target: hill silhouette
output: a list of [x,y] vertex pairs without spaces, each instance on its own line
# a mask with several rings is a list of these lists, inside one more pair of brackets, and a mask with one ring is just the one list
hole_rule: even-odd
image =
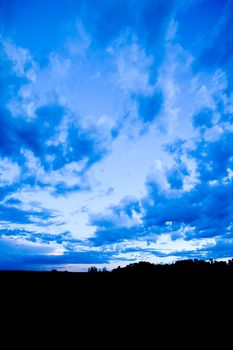
[[224,298],[227,298],[228,293],[232,292],[233,278],[233,259],[226,261],[215,261],[211,260],[207,261],[194,259],[195,260],[182,260],[172,264],[158,265],[147,262],[142,262],[130,264],[125,267],[118,267],[110,272],[105,269],[99,271],[95,266],[91,266],[87,272],[63,272],[55,270],[48,272],[22,271],[0,271],[1,293],[3,297],[14,299],[15,291],[17,291],[17,297],[23,299],[27,296],[33,295],[34,297],[58,299],[60,304],[66,298],[69,300],[76,299],[86,300],[90,304],[94,294],[96,299],[99,298],[103,304],[110,299],[120,300],[121,296],[124,300],[130,294],[132,299],[137,297],[139,302],[142,296],[147,296],[147,300],[159,297],[165,298],[167,295],[169,303],[169,295],[176,296],[178,299],[181,292],[184,298],[188,297],[201,298],[200,291],[203,299],[206,295],[210,296],[224,294]]
[[[121,339],[125,337],[133,339],[136,344],[140,332],[150,339],[155,333],[157,338],[161,334],[165,334],[165,338],[172,332],[183,339],[183,334],[188,334],[195,339],[201,339],[203,333],[207,335],[207,325],[212,327],[212,333],[215,326],[218,332],[220,328],[220,320],[224,320],[224,327],[226,331],[226,319],[232,315],[233,275],[233,259],[226,262],[191,260],[179,261],[173,264],[165,265],[156,265],[146,262],[140,262],[123,267],[119,267],[109,272],[105,270],[99,270],[92,265],[87,273],[62,272],[55,270],[48,272],[20,271],[0,271],[0,290],[2,305],[1,310],[3,319],[23,328],[22,318],[26,316],[27,324],[34,322],[41,327],[43,336],[47,334],[45,330],[56,329],[54,338],[59,339],[59,329],[65,330],[67,337],[72,329],[73,335],[81,336],[81,329],[90,334],[86,340],[91,339],[93,334],[100,334],[102,339],[107,339],[107,330],[111,332],[112,336]],[[130,329],[135,330],[131,334]]]

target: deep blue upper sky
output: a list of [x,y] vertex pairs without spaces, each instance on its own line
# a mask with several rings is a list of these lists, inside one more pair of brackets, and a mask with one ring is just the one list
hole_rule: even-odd
[[79,0],[0,0],[0,90],[0,269],[46,269],[85,270],[91,265],[110,268],[141,260],[158,263],[187,258],[229,258],[233,256],[233,29],[233,0]]

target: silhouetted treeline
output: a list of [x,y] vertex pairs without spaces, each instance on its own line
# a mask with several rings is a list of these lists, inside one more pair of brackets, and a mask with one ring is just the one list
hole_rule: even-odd
[[148,262],[144,262],[144,261],[137,263],[130,264],[123,268],[119,267],[111,272],[132,272],[141,273],[164,272],[171,271],[175,272],[186,271],[192,272],[191,271],[195,272],[199,271],[200,272],[220,271],[233,270],[233,259],[229,259],[228,261],[217,261],[212,259],[208,260],[189,259],[187,260],[179,260],[172,264],[155,264]]
[[[135,263],[130,264],[125,267],[119,267],[112,270],[113,273],[120,272],[138,272],[142,273],[161,271],[181,271],[185,270],[202,271],[212,271],[223,270],[227,269],[228,270],[233,268],[233,259],[229,259],[228,261],[219,261],[211,259],[209,260],[188,259],[186,260],[180,260],[175,262],[171,264],[155,264],[148,262],[143,261]],[[96,266],[92,266],[88,268],[88,272],[92,273],[101,272],[108,272],[106,268],[100,269],[99,270]]]
[[0,271],[0,283],[1,311],[5,308],[6,312],[4,317],[9,316],[11,322],[20,324],[22,315],[27,315],[28,320],[41,317],[49,330],[51,322],[56,322],[58,329],[63,328],[63,323],[70,322],[69,327],[76,325],[76,320],[88,327],[89,322],[94,326],[100,323],[99,318],[104,316],[106,323],[111,326],[110,320],[119,320],[122,327],[120,333],[123,334],[123,323],[127,331],[128,323],[134,322],[135,328],[138,323],[152,329],[153,335],[159,324],[160,328],[170,325],[176,325],[177,318],[183,319],[182,327],[187,326],[190,330],[188,321],[194,318],[198,320],[197,327],[204,330],[207,324],[213,320],[215,324],[220,319],[231,317],[233,306],[233,259],[227,262],[192,260],[177,261],[175,264],[156,265],[146,262],[140,262],[123,267],[119,267],[109,272],[105,268],[100,270],[92,265],[87,273],[62,272],[55,270],[48,272],[18,271]]
[[207,261],[194,259],[178,261],[172,264],[161,264],[157,265],[147,262],[142,262],[130,264],[125,267],[118,267],[110,272],[105,268],[99,270],[96,266],[91,266],[87,273],[75,272],[62,272],[55,270],[48,272],[18,271],[0,271],[1,292],[8,296],[17,289],[17,294],[24,296],[24,292],[37,294],[40,290],[42,295],[45,293],[52,298],[60,294],[75,298],[80,296],[85,299],[89,295],[94,293],[96,297],[105,298],[127,296],[127,294],[138,295],[146,294],[150,297],[155,297],[160,294],[163,295],[172,290],[174,294],[178,289],[183,293],[186,291],[189,295],[197,293],[201,289],[207,293],[214,293],[220,286],[226,293],[232,289],[233,273],[233,259],[226,261],[217,261],[211,260]]

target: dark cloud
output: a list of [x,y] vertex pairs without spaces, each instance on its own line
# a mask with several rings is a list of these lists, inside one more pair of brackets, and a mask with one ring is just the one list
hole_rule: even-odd
[[176,38],[179,42],[184,48],[194,52],[198,49],[201,40],[203,40],[205,46],[208,41],[207,36],[214,31],[216,23],[220,20],[228,0],[205,0],[203,1],[184,1],[183,5],[177,13],[175,19],[178,23],[177,33]]
[[80,184],[69,186],[68,184],[64,182],[60,182],[53,186],[53,188],[52,193],[56,196],[62,195],[66,195],[73,192],[82,191],[90,191],[91,189],[89,185],[88,185],[85,181]]
[[[57,170],[61,169],[66,165],[72,162],[78,162],[85,159],[86,163],[84,167],[79,171],[75,171],[76,177],[83,177],[86,169],[105,155],[106,150],[98,140],[96,140],[94,132],[89,130],[84,132],[77,124],[71,121],[68,123],[65,141],[59,141],[59,129],[64,117],[65,112],[64,108],[58,105],[48,105],[38,109],[35,120],[26,120],[20,117],[14,118],[6,109],[2,109],[0,115],[0,154],[2,158],[6,157],[20,165],[22,173],[22,175],[19,183],[0,187],[0,198],[4,198],[7,195],[15,191],[19,187],[26,184],[32,186],[36,185],[45,188],[52,184],[41,178],[37,178],[33,175],[30,161],[28,162],[26,151],[30,151],[35,156],[39,163],[44,169],[48,173],[53,170]],[[72,186],[68,186],[63,180],[58,183],[51,185],[55,187],[53,192],[57,195],[69,192],[89,189],[89,185],[82,180],[82,184],[76,184]]]
[[[168,256],[170,255],[175,258],[196,259],[202,259],[206,260],[211,259],[228,258],[232,258],[233,254],[233,243],[232,239],[228,238],[229,239],[225,239],[221,237],[216,240],[216,243],[208,244],[207,244],[202,248],[197,248],[192,250],[172,251],[168,252],[170,253],[164,253],[163,257],[164,256]],[[157,255],[157,252],[155,252],[155,255]]]
[[193,231],[187,231],[186,235],[186,239],[195,238],[211,237],[227,234],[233,218],[232,213],[232,205],[230,199],[232,195],[233,186],[225,184],[213,186],[202,184],[203,185],[198,185],[192,190],[179,195],[171,196],[159,195],[147,198],[153,203],[148,205],[146,201],[144,221],[145,226],[158,225],[164,228],[164,232],[166,232],[166,225],[169,221],[174,229],[181,228],[187,226],[192,227]]
[[[166,172],[168,182],[172,190],[162,190],[158,184],[153,180],[147,181],[147,194],[140,202],[133,200],[127,202],[122,201],[119,206],[109,208],[111,214],[92,217],[91,224],[97,226],[95,237],[90,240],[96,245],[109,244],[125,240],[142,239],[165,233],[171,233],[171,238],[175,240],[181,237],[177,232],[181,230],[183,238],[187,240],[215,237],[226,237],[226,241],[230,234],[232,234],[233,214],[233,206],[232,202],[233,190],[233,183],[228,173],[233,167],[232,132],[225,131],[221,138],[215,141],[206,141],[203,139],[198,140],[194,148],[191,152],[181,139],[172,145],[167,145],[163,148],[173,155],[176,165]],[[190,175],[186,166],[180,158],[185,155],[196,161],[197,167],[198,181],[192,189],[188,190],[182,190],[184,177]],[[128,218],[132,218],[133,209],[136,208],[142,223],[128,228],[121,219],[124,213]],[[184,227],[188,229],[183,232]],[[198,127],[202,128],[202,124]],[[119,228],[119,221],[121,224]]]
[[[65,113],[64,108],[58,105],[48,105],[38,109],[36,118],[28,121],[23,118],[13,118],[7,110],[2,110],[0,116],[0,151],[3,156],[7,156],[16,161],[23,162],[22,149],[30,150],[36,157],[40,159],[42,165],[47,169],[51,168],[55,170],[61,168],[65,165],[73,161],[79,161],[86,157],[89,159],[90,164],[101,157],[101,153],[94,139],[89,136],[89,133],[85,133],[74,123],[70,123],[68,127],[68,133],[66,143],[55,141],[59,134],[59,127]],[[50,155],[54,157],[48,161],[46,157]]]
[[215,141],[209,141],[201,140],[196,143],[195,149],[189,152],[190,156],[196,160],[198,168],[199,177],[201,181],[220,180],[228,175],[228,169],[233,169],[233,151],[231,146],[233,141],[233,132],[227,131],[222,134],[222,137]]
[[[201,57],[202,61],[203,62],[207,65],[214,65],[219,66],[230,63],[232,60],[233,54],[233,50],[232,27],[232,23],[233,17],[232,15],[233,11],[233,7],[232,4],[229,10],[230,16],[227,18],[225,23],[221,29],[220,32],[211,47],[205,51],[203,53]],[[220,49],[216,50],[216,47],[220,47]]]
[[35,155],[43,160],[48,151],[49,153],[50,147],[45,144],[51,137],[56,135],[56,129],[62,117],[64,112],[62,107],[54,105],[55,106],[48,106],[38,109],[37,119],[30,120],[28,121],[23,118],[15,118],[5,109],[1,109],[0,118],[0,150],[2,157],[7,156],[16,161],[22,162],[23,158],[21,150],[24,149],[30,149]]
[[212,123],[213,113],[211,110],[206,108],[207,109],[205,109],[198,113],[193,116],[193,124],[194,128],[199,128],[203,127],[210,128],[212,127]]
[[166,174],[167,176],[167,180],[170,185],[171,189],[178,189],[178,190],[183,188],[183,185],[184,177],[190,175],[190,174],[185,164],[180,161],[176,164],[176,165],[168,170],[167,170]]
[[[229,233],[233,219],[233,215],[231,199],[233,188],[232,180],[228,176],[229,169],[233,169],[232,159],[233,153],[231,145],[232,143],[232,132],[226,131],[221,138],[215,141],[206,141],[202,139],[197,141],[194,149],[187,153],[196,161],[199,181],[191,190],[173,194],[160,191],[156,183],[148,183],[148,195],[144,202],[145,208],[145,213],[144,218],[145,226],[152,225],[166,226],[166,222],[170,222],[177,228],[183,225],[193,227],[193,230],[187,232],[186,239],[205,237],[212,237]],[[173,147],[172,149],[175,159],[179,159],[177,155],[181,156],[185,150],[181,151],[182,143],[179,143],[179,147]],[[177,171],[176,169],[174,179],[177,186],[181,189],[181,176],[176,177]],[[182,176],[187,171],[184,167]]]
[[14,159],[16,154],[14,153],[19,154],[20,143],[19,142],[17,130],[17,126],[15,122],[11,117],[10,113],[3,109],[1,109],[0,114],[0,152],[2,156],[10,156]]
[[169,183],[172,189],[182,189],[183,187],[183,177],[181,172],[177,169],[172,169],[168,171],[167,176],[168,183]]
[[[21,77],[16,74],[15,73],[13,69],[13,62],[9,60],[6,56],[4,49],[4,47],[2,43],[0,43],[0,59],[1,63],[0,68],[0,91],[1,89],[0,102],[1,106],[5,106],[9,99],[10,99],[17,94],[19,90],[22,85],[28,82],[28,81],[25,77]],[[1,15],[1,10],[0,12],[0,17]]]
[[[88,0],[78,2],[68,1],[69,5],[59,3],[55,10],[51,2],[33,7],[26,0],[19,6],[16,1],[4,1],[0,2],[5,5],[4,14],[0,9],[0,18],[5,17],[4,29],[11,28],[9,34],[16,33],[12,36],[17,48],[27,48],[24,54],[28,55],[27,62],[21,62],[24,72],[17,72],[17,62],[7,57],[2,46],[0,52],[0,88],[2,92],[0,98],[0,155],[2,159],[6,158],[20,165],[21,174],[20,179],[16,184],[3,184],[0,188],[0,201],[17,191],[22,186],[37,186],[57,196],[76,191],[89,191],[90,187],[85,175],[86,170],[105,155],[107,146],[101,141],[95,128],[83,129],[77,115],[73,115],[63,106],[56,102],[42,106],[35,111],[35,118],[28,119],[23,115],[13,116],[9,110],[9,101],[15,101],[15,95],[19,105],[25,101],[20,96],[21,89],[31,82],[28,74],[36,59],[39,70],[49,58],[48,52],[57,52],[59,57],[66,58],[67,52],[56,50],[60,43],[60,28],[64,29],[61,41],[67,41],[64,27],[74,28],[77,34],[77,19],[85,35],[90,38],[90,45],[87,50],[91,64],[96,69],[95,64],[111,46],[120,49],[136,41],[146,58],[150,57],[152,62],[148,72],[151,86],[155,86],[159,67],[163,59],[166,45],[170,45],[165,39],[170,20],[175,16],[177,22],[177,33],[173,39],[192,52],[194,71],[223,69],[228,79],[228,87],[214,96],[220,119],[219,123],[232,122],[232,112],[224,105],[232,92],[232,73],[233,43],[232,38],[233,0],[189,2],[184,8],[180,1],[144,0],[140,1]],[[165,253],[149,249],[145,250],[161,258],[171,255],[178,257],[224,257],[232,255],[233,193],[232,173],[233,169],[233,131],[223,131],[220,138],[211,140],[211,131],[214,123],[213,112],[206,107],[193,115],[192,124],[199,138],[190,150],[183,139],[164,145],[164,150],[168,152],[173,159],[172,166],[162,169],[170,189],[163,190],[154,179],[146,182],[146,193],[140,201],[133,198],[128,198],[109,208],[108,214],[92,215],[89,224],[97,227],[94,237],[90,238],[86,243],[95,246],[108,245],[129,240],[149,240],[164,233],[170,233],[173,240],[181,238],[188,240],[213,237],[216,243],[201,249],[179,252],[172,251]],[[12,239],[21,238],[31,244],[38,242],[48,247],[54,243],[67,246],[68,252],[60,256],[56,256],[45,250],[38,251],[14,248],[10,244],[5,250],[5,256],[8,266],[27,266],[107,262],[114,256],[114,252],[75,252],[74,245],[79,242],[71,238],[70,233],[52,234],[31,233],[25,230],[1,230],[0,235]],[[57,213],[35,205],[34,210],[24,210],[21,202],[13,197],[0,203],[0,220],[9,224],[36,224],[44,226],[56,219]],[[152,96],[139,95],[131,95],[129,99],[137,107],[139,119],[149,127],[163,107],[165,96],[157,89]],[[67,164],[84,161],[85,165],[73,173],[79,181],[75,184],[69,185],[58,176],[58,180],[51,184],[52,173],[63,169]],[[190,173],[184,159],[193,161],[196,165],[196,181],[191,189],[185,189],[184,184]],[[31,153],[47,176],[37,178],[34,174],[30,159]],[[117,137],[124,125],[123,123],[112,128],[112,138]],[[63,16],[71,21],[69,26],[63,25]],[[11,8],[14,14],[14,22],[10,23]],[[26,35],[28,26],[32,29],[31,35]],[[33,54],[34,60],[30,62],[29,51]],[[124,252],[129,253],[137,250],[130,248]],[[44,58],[39,60],[39,50]],[[177,5],[181,11],[176,15]],[[69,32],[71,43],[74,37]],[[106,62],[113,56],[107,55]],[[54,16],[47,15],[54,11]],[[43,29],[39,23],[44,23]],[[0,245],[0,252],[4,250]]]
[[180,162],[181,157],[184,153],[184,146],[186,142],[187,141],[180,138],[178,138],[172,143],[167,143],[163,145],[163,150],[171,154],[176,162]]
[[169,17],[174,9],[174,5],[175,1],[170,0],[165,2],[161,0],[143,0],[139,2],[132,0],[128,1],[120,0],[117,1],[113,0],[108,1],[100,0],[97,1],[89,0],[85,2],[83,16],[83,20],[86,28],[92,35],[94,42],[100,47],[108,45],[122,34],[131,31],[137,34],[143,42],[144,46],[152,48],[156,42],[160,41],[161,37],[165,32]]
[[22,243],[15,244],[15,240],[9,239],[8,240],[0,239],[0,269],[30,270],[47,269],[56,268],[56,266],[62,266],[66,264],[97,264],[108,263],[110,259],[111,255],[110,253],[99,252],[95,251],[67,252],[63,254],[59,255],[53,255],[53,249],[50,245],[38,246],[39,245],[34,246],[33,243],[30,245],[26,245]]
[[54,219],[57,215],[58,214],[54,211],[46,209],[41,209],[37,211],[35,210],[24,210],[13,206],[8,203],[8,205],[6,205],[0,204],[0,220],[4,222],[12,223],[17,224],[31,224],[36,222],[33,220],[38,220],[38,218],[41,222],[40,225],[45,225],[47,224],[49,219]]
[[12,206],[17,205],[23,204],[22,203],[22,201],[16,198],[12,198],[14,197],[7,199],[5,202],[5,204],[10,205],[14,205]]
[[[110,46],[120,38],[120,42],[124,37],[131,38],[137,38],[140,45],[145,51],[147,55],[153,55],[154,59],[154,63],[149,72],[150,83],[154,84],[157,78],[158,72],[158,68],[161,63],[164,56],[164,46],[165,38],[170,21],[176,10],[178,1],[174,0],[145,0],[139,1],[131,0],[127,1],[121,0],[114,0],[106,1],[102,0],[96,1],[90,0],[85,2],[84,10],[81,14],[84,26],[91,38],[91,47],[98,51]],[[157,110],[161,103],[161,95],[157,95],[156,102],[151,100],[150,104],[156,106],[151,108]],[[145,116],[149,122],[152,117],[149,111],[150,116]]]
[[233,31],[232,27],[233,17],[233,1],[229,0],[226,4],[221,18],[215,25],[213,29],[210,33],[205,39],[203,43],[203,47],[199,56],[198,60],[194,63],[194,67],[199,69],[203,69],[204,67],[208,69],[225,66],[225,67],[230,69],[232,68],[233,48]]
[[100,225],[100,226],[95,233],[95,236],[89,239],[89,243],[92,245],[97,246],[107,245],[122,242],[127,239],[131,240],[136,238],[137,239],[141,237],[139,236],[145,237],[144,227],[142,226],[135,227],[131,228],[123,227],[114,227],[114,223],[108,221],[107,223],[105,219],[98,221]]
[[92,264],[107,263],[109,262],[110,254],[101,252],[92,251],[89,251],[85,252],[71,252],[65,253],[62,255],[46,255],[28,256],[23,259],[22,258],[24,264],[35,265],[49,265],[72,264]]
[[56,50],[59,45],[61,45],[62,41],[67,34],[68,27],[68,23],[73,22],[78,14],[80,7],[84,1],[76,1],[72,0],[66,1],[61,1],[57,4],[54,0],[42,1],[21,0],[20,3],[16,0],[6,1],[8,0],[0,0],[0,14],[1,26],[0,28],[8,37],[9,35],[18,42],[19,46],[27,47],[32,51],[35,56],[42,57]]
[[106,151],[96,137],[94,130],[88,130],[85,132],[80,129],[73,122],[69,126],[67,140],[67,144],[66,148],[69,150],[66,155],[67,163],[74,161],[79,161],[85,158],[89,159],[88,160],[88,165],[90,165],[98,160],[104,155]]
[[[30,150],[39,160],[46,171],[60,169],[65,165],[74,161],[79,161],[85,158],[88,166],[100,159],[104,155],[106,150],[100,140],[97,140],[96,133],[94,129],[83,130],[79,124],[77,116],[71,116],[68,110],[55,101],[40,107],[35,111],[35,117],[30,119],[26,118],[23,112],[17,117],[13,116],[6,107],[11,99],[17,96],[19,104],[24,102],[18,94],[19,90],[29,82],[27,78],[18,76],[14,69],[15,61],[8,58],[5,53],[3,46],[0,46],[0,57],[2,60],[0,70],[0,86],[2,86],[2,93],[0,97],[0,156],[4,157],[8,157],[19,164],[23,167],[25,161],[24,150]],[[63,130],[66,135],[65,139],[60,137],[63,122],[66,117],[66,130]],[[23,63],[24,70],[29,70],[31,62]]]
[[168,24],[171,18],[174,14],[175,9],[176,1],[170,0],[166,1],[158,0],[148,0],[140,2],[139,8],[140,6],[140,14],[138,18],[137,28],[139,37],[143,40],[145,48],[149,53],[154,52],[157,47],[157,51],[156,60],[160,58],[162,51],[160,51],[162,48],[161,44],[163,43],[163,40],[166,33]]
[[135,23],[135,15],[134,2],[130,1],[118,0],[120,1],[111,0],[107,1],[103,0],[93,1],[94,0],[89,0],[85,2],[83,17],[83,21],[89,33],[91,33],[93,40],[93,45],[95,45],[97,49],[105,47],[117,38],[120,34],[124,32],[129,28]]
[[[79,240],[72,238],[71,234],[68,231],[64,232],[55,234],[49,233],[39,233],[34,231],[34,232],[23,229],[1,229],[0,232],[0,237],[4,237],[17,238],[17,239],[21,238],[27,241],[34,242],[50,244],[51,243],[64,244],[68,244],[66,243],[73,245],[78,243],[84,245],[82,244],[84,243]],[[71,250],[71,247],[70,249],[67,250]]]
[[0,187],[0,201],[1,201],[7,196],[13,193],[17,190],[18,186],[18,184],[13,184],[9,185],[5,185]]
[[138,96],[137,100],[139,117],[143,122],[148,123],[152,122],[156,117],[160,111],[162,106],[163,101],[163,97],[161,92],[156,92],[151,96]]
[[231,238],[226,237],[218,240],[215,245],[210,245],[205,248],[206,250],[206,254],[208,258],[214,258],[212,259],[223,258],[231,258],[233,255],[233,241],[231,236]]

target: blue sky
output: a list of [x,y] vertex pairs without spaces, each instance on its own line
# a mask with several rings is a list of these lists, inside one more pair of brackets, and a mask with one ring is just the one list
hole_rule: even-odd
[[39,270],[55,268],[63,270],[84,271],[91,265],[110,268],[142,260],[157,263],[165,263],[187,258],[210,259],[231,258],[233,254],[233,59],[233,0],[128,0],[65,0],[0,0],[0,89],[0,269],[32,269]]

